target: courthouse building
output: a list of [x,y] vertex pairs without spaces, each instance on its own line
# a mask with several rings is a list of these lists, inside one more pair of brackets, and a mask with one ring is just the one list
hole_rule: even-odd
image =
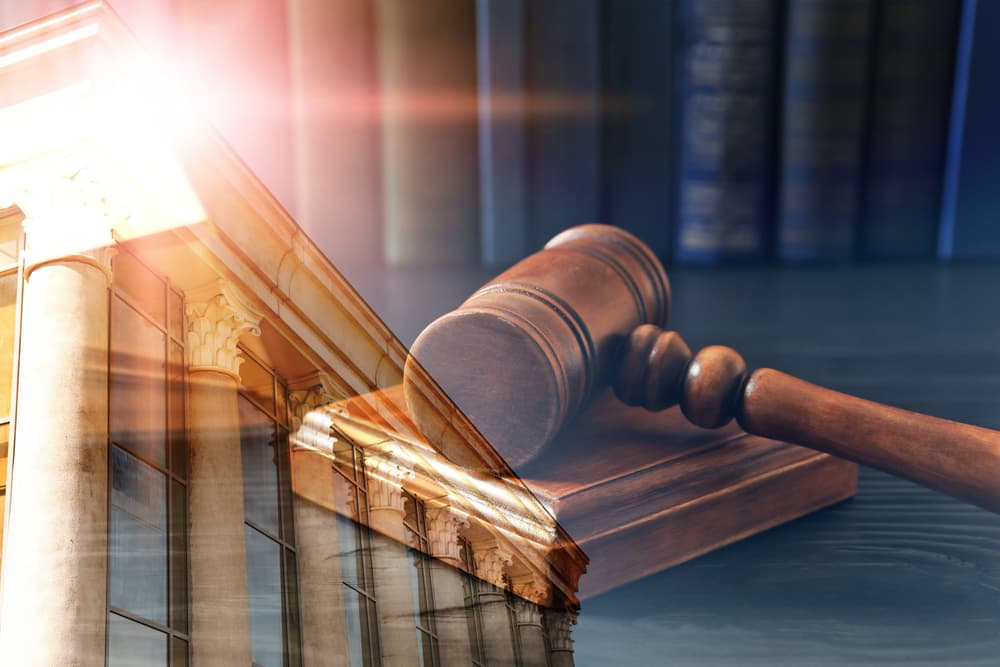
[[4,451],[2,559],[0,563],[0,663],[7,665],[215,666],[350,665],[571,665],[576,589],[587,559],[533,495],[430,383],[425,390],[481,471],[454,466],[427,443],[408,418],[399,388],[406,351],[245,166],[196,116],[187,112],[187,99],[147,66],[114,14],[98,1],[0,34],[0,431]]

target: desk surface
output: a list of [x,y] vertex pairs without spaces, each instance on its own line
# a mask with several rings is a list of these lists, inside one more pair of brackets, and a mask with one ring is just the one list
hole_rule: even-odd
[[[862,469],[857,497],[849,501],[585,602],[574,632],[578,667],[605,665],[796,665],[1000,665],[1000,517],[875,471]],[[675,304],[671,322],[695,348],[716,343],[734,346],[752,366],[771,366],[841,391],[934,415],[1000,430],[1000,266],[966,266],[866,266],[843,268],[763,268],[671,271]],[[407,344],[433,316],[449,310],[492,275],[492,271],[444,269],[434,271],[346,272],[373,306]]]

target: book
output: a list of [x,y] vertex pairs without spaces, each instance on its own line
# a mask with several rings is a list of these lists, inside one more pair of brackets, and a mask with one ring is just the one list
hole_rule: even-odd
[[842,261],[853,257],[860,207],[873,19],[873,0],[789,0],[787,8],[781,119],[777,254],[782,261]]
[[480,261],[487,266],[513,263],[527,254],[526,174],[525,169],[524,10],[522,0],[476,0],[477,55],[479,122],[480,242]]
[[683,0],[680,4],[678,148],[676,259],[689,263],[762,258],[768,253],[769,225],[773,204],[774,151],[773,146],[779,34],[779,3],[772,0],[763,1],[727,0],[715,1]]
[[526,165],[527,184],[528,248],[532,253],[563,229],[580,224],[597,221],[600,214],[600,60],[599,56],[600,16],[598,0],[546,0],[524,3],[525,83],[527,92]]
[[674,109],[677,30],[677,1],[618,0],[602,6],[602,55],[604,110],[602,150],[602,221],[624,228],[636,235],[662,259],[667,259],[671,247],[674,218]]
[[860,232],[860,248],[863,256],[875,258],[929,258],[934,256],[937,243],[959,15],[961,0],[881,0],[877,8],[866,170]]
[[1000,258],[1000,200],[997,187],[997,175],[1000,171],[1000,135],[997,131],[997,120],[1000,116],[1000,93],[995,84],[997,63],[1000,58],[1000,43],[994,35],[1000,26],[1000,3],[965,0],[963,5],[954,79],[954,90],[945,173],[938,255],[944,259]]
[[330,260],[355,281],[361,273],[383,264],[382,218],[382,188],[380,158],[380,132],[375,117],[378,88],[375,43],[375,8],[370,3],[354,2],[320,3],[289,3],[289,55],[291,71],[297,209],[295,219]]
[[471,2],[456,3],[449,0],[422,0],[416,3],[384,0],[376,3],[378,75],[381,92],[381,132],[385,262],[398,265],[475,265],[480,259],[479,233],[478,127],[475,5]]

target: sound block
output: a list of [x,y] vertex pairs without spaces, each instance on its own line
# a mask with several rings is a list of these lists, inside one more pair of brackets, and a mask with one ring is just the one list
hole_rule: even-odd
[[657,414],[624,405],[609,392],[598,398],[536,459],[518,468],[519,477],[550,507],[559,523],[590,558],[587,574],[580,580],[580,599],[591,597],[849,498],[856,492],[857,464],[786,443],[748,435],[733,424],[713,431],[690,425],[677,407]]

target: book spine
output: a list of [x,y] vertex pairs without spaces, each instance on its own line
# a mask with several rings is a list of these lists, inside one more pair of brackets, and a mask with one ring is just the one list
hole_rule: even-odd
[[716,1],[682,0],[680,7],[679,109],[678,128],[677,227],[675,256],[679,261],[699,263],[763,258],[767,253],[773,202],[774,154],[774,105],[777,77],[779,3],[774,1]]
[[933,256],[937,240],[960,2],[956,0],[881,0],[878,10],[875,44],[876,52],[874,67],[864,201],[860,230],[862,254],[874,258],[929,258]]
[[843,261],[853,256],[860,206],[873,10],[872,0],[788,0],[783,93],[777,246],[779,258],[786,261]]
[[296,217],[309,236],[336,266],[350,277],[358,270],[383,264],[382,217],[382,193],[379,134],[375,102],[378,93],[375,47],[375,11],[367,2],[289,4],[289,42],[294,120],[294,146],[297,206]]
[[522,0],[476,0],[479,124],[479,153],[481,261],[484,265],[508,264],[520,260],[527,251],[526,232],[524,106],[524,63],[523,34],[524,12]]
[[615,0],[604,5],[602,24],[604,115],[602,154],[603,186],[602,221],[630,230],[662,258],[667,259],[673,235],[674,203],[674,103],[676,84],[674,79],[677,29],[677,2],[673,0],[650,2],[646,0]]
[[526,129],[526,159],[528,230],[527,239],[530,251],[537,250],[556,234],[567,227],[597,221],[600,214],[600,113],[601,109],[599,44],[601,34],[599,0],[545,0],[525,2],[524,6],[525,32],[525,81],[528,97],[528,125]]
[[1000,116],[1000,91],[996,84],[1000,42],[996,36],[1000,23],[1000,2],[965,0],[956,62],[954,95],[942,211],[939,256],[946,259],[1000,259],[1000,197],[997,185],[1000,181],[1000,134],[996,132],[997,120]]
[[476,24],[475,3],[446,0],[421,0],[417,2],[378,1],[377,8],[378,75],[381,87],[382,137],[381,135],[385,255],[387,263],[416,265],[477,264],[480,256],[477,103]]

